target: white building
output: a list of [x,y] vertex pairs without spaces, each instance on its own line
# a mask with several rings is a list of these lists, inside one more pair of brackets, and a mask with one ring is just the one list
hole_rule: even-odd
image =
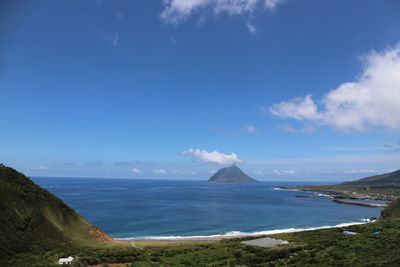
[[67,258],[60,258],[58,262],[58,264],[62,264],[60,265],[67,264],[71,264],[74,258],[70,256]]

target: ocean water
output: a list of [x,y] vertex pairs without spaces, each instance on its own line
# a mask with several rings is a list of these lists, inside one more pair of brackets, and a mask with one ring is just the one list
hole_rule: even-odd
[[98,226],[115,238],[152,237],[176,237],[222,235],[230,234],[289,231],[361,222],[365,217],[379,217],[381,209],[361,206],[340,204],[332,202],[330,198],[297,198],[296,195],[304,195],[309,193],[284,190],[277,190],[275,187],[310,184],[310,182],[268,182],[237,184],[229,184],[209,183],[205,181],[176,181],[154,180],[75,178],[31,178],[37,183],[60,198],[92,223]]

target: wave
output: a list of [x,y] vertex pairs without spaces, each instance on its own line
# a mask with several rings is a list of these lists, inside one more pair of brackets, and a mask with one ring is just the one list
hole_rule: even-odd
[[317,230],[321,229],[336,228],[345,227],[353,225],[357,225],[369,223],[371,221],[368,219],[360,219],[360,221],[356,222],[341,223],[336,225],[325,226],[305,228],[290,228],[282,229],[268,230],[253,232],[231,231],[223,234],[219,234],[198,236],[152,236],[136,237],[116,238],[113,239],[117,240],[145,239],[163,240],[168,239],[172,240],[177,239],[201,239],[227,237],[236,237],[253,236],[268,235],[284,233],[291,233],[295,232]]
[[300,190],[296,189],[290,189],[277,187],[273,187],[273,190],[282,190],[289,191],[302,192]]

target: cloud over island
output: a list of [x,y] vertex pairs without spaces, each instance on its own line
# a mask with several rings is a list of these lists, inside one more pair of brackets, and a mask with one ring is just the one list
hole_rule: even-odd
[[219,152],[215,150],[210,152],[206,151],[207,150],[193,149],[191,148],[180,153],[183,155],[187,156],[191,156],[203,162],[210,163],[223,164],[221,165],[231,164],[239,162],[244,162],[234,153],[228,154],[224,154]]

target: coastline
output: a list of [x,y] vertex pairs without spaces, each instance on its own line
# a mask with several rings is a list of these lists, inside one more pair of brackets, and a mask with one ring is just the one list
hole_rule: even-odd
[[310,231],[323,229],[336,228],[346,227],[348,226],[365,224],[371,222],[368,220],[366,221],[362,219],[364,221],[357,222],[341,223],[336,225],[315,227],[305,228],[290,228],[284,229],[268,230],[257,232],[252,233],[240,232],[232,232],[225,234],[214,235],[204,236],[177,236],[153,237],[121,238],[114,238],[114,241],[123,242],[154,243],[154,242],[161,243],[175,243],[198,242],[211,242],[220,241],[225,239],[229,239],[251,237],[258,237],[277,234],[288,233],[300,232],[305,231]]
[[279,187],[273,189],[278,190],[284,190],[300,192],[304,192],[308,193],[313,194],[317,193],[317,195],[296,195],[296,197],[301,198],[331,198],[333,202],[343,204],[363,206],[369,207],[380,208],[385,208],[388,204],[384,204],[370,203],[354,201],[355,200],[372,200],[385,201],[387,202],[391,200],[384,198],[380,198],[368,195],[363,195],[355,194],[349,195],[341,192],[322,190],[298,187]]
[[[361,193],[356,190],[347,189],[345,190],[342,189],[342,193],[337,187],[336,190],[331,188],[327,189],[325,188],[334,186],[318,185],[320,186],[304,186],[282,187],[275,187],[274,190],[284,190],[301,192],[314,193],[318,193],[322,196],[333,198],[349,199],[358,200],[356,199],[363,200],[370,200],[387,201],[391,201],[397,197],[391,196],[379,196],[366,192]],[[322,188],[315,188],[317,187],[324,187]]]

